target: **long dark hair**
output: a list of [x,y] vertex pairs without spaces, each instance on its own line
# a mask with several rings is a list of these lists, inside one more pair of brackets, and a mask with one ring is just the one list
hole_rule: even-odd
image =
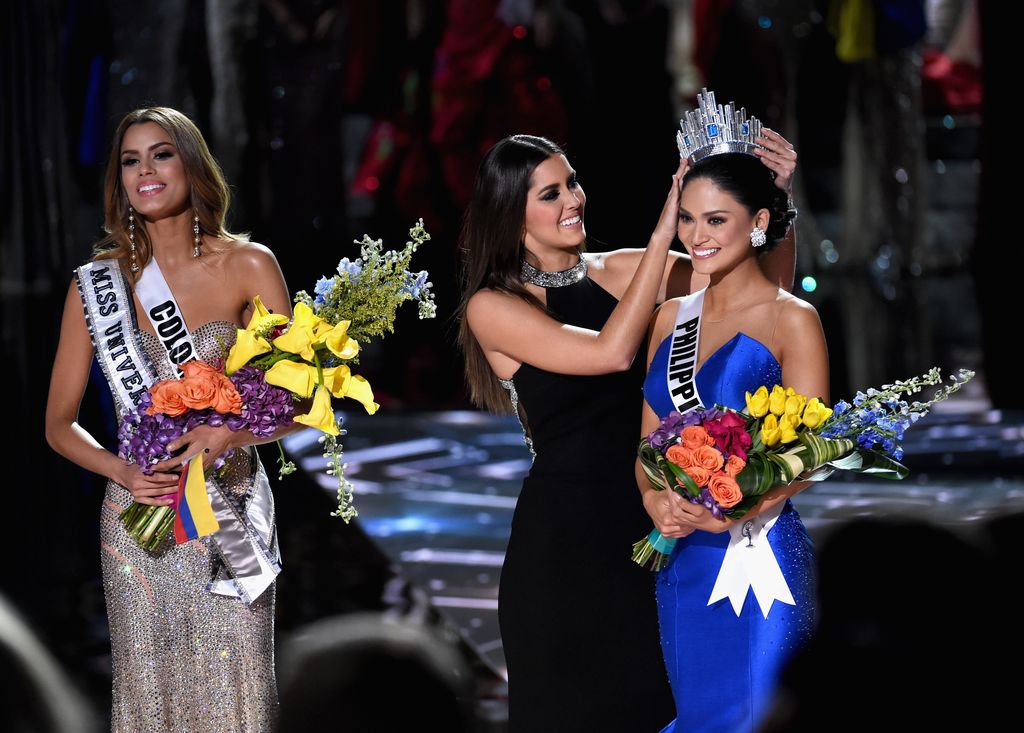
[[212,235],[223,240],[244,240],[247,236],[230,233],[226,227],[226,218],[230,203],[230,193],[220,168],[210,151],[200,131],[188,117],[175,109],[164,107],[134,109],[122,119],[114,135],[104,180],[104,229],[107,235],[94,245],[94,259],[120,258],[123,270],[128,277],[134,280],[139,276],[152,255],[151,244],[144,226],[136,226],[135,235],[139,273],[131,273],[127,265],[129,252],[128,213],[129,202],[121,180],[121,146],[125,134],[130,126],[147,122],[154,122],[167,132],[180,156],[186,177],[191,187],[191,207],[197,212],[201,233]]
[[520,275],[520,262],[524,254],[522,236],[525,220],[526,198],[533,172],[538,165],[554,155],[565,154],[559,146],[545,138],[528,135],[512,135],[501,140],[488,151],[478,169],[472,199],[466,211],[459,243],[461,259],[461,297],[456,316],[459,320],[458,342],[464,354],[466,379],[472,401],[479,406],[498,413],[512,412],[510,402],[467,323],[466,310],[470,297],[483,288],[509,293],[546,310],[543,304],[525,288]]
[[683,188],[692,180],[706,179],[714,183],[716,187],[732,196],[753,215],[762,208],[769,211],[769,223],[766,233],[766,244],[756,250],[759,256],[776,247],[787,234],[792,220],[792,214],[788,212],[788,196],[774,183],[774,174],[758,159],[750,155],[739,153],[727,153],[708,157],[693,166],[684,177]]

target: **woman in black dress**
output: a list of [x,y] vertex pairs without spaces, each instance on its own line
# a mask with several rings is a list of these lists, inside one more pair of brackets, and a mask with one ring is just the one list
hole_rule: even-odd
[[[659,644],[652,576],[630,561],[631,544],[649,530],[650,521],[635,492],[634,463],[644,365],[633,360],[656,302],[705,286],[684,256],[671,254],[679,208],[679,182],[687,167],[684,160],[674,176],[662,213],[646,248],[583,255],[585,195],[561,148],[543,138],[516,134],[494,145],[481,164],[462,233],[463,272],[460,332],[471,396],[479,405],[498,412],[517,411],[536,457],[517,504],[499,592],[499,619],[509,675],[510,731],[592,731],[633,733],[660,730],[674,715]],[[765,165],[778,166],[779,185],[788,184],[795,155],[784,138],[767,132]],[[794,252],[791,240],[765,264],[769,276],[791,284]]]

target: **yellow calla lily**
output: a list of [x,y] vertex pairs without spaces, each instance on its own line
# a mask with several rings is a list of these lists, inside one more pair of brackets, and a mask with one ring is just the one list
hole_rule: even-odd
[[761,437],[762,441],[766,447],[773,447],[779,443],[781,436],[781,432],[777,417],[773,414],[768,414],[764,419],[761,429]]
[[364,377],[357,375],[352,375],[349,366],[342,365],[323,370],[325,387],[336,397],[342,398],[347,397],[362,403],[368,414],[373,414],[379,409],[379,405],[373,401],[372,388]]
[[344,364],[339,366],[323,369],[323,379],[325,387],[331,392],[334,397],[341,398],[345,396],[346,383],[350,379],[351,371],[349,367]]
[[274,364],[270,369],[265,372],[265,379],[267,383],[281,388],[301,397],[309,397],[313,392],[314,387],[317,383],[317,373],[316,368],[308,364],[286,360],[282,360]]
[[225,368],[228,375],[233,374],[248,363],[252,358],[260,354],[266,353],[272,350],[271,344],[264,338],[254,331],[238,329],[235,343],[230,350],[226,361]]
[[815,429],[825,422],[832,414],[833,410],[826,405],[818,398],[813,398],[808,403],[804,411],[802,419],[804,425],[811,429]]
[[785,412],[786,392],[779,385],[775,385],[772,389],[769,398],[769,410],[774,416],[781,417]]
[[347,331],[351,321],[345,320],[339,322],[324,335],[322,341],[332,353],[342,359],[350,359],[356,356],[359,352],[360,348],[358,342],[348,337]]
[[314,344],[316,340],[316,328],[324,322],[320,317],[315,315],[309,306],[304,303],[298,303],[295,308],[292,323],[286,332],[274,339],[273,344],[283,351],[300,355],[304,360],[312,362],[314,358]]
[[256,295],[253,300],[253,312],[246,330],[252,332],[263,333],[273,327],[286,324],[289,320],[288,316],[284,314],[276,314],[269,311],[263,304],[259,295]]
[[363,377],[359,375],[352,375],[346,384],[345,397],[353,399],[361,403],[368,414],[372,415],[379,409],[380,405],[373,401],[373,394],[372,389],[368,381]]
[[779,419],[780,439],[783,444],[789,443],[797,440],[796,428],[799,427],[799,419],[787,414]]
[[752,394],[746,391],[745,396],[747,409],[747,413],[752,417],[758,418],[763,417],[768,413],[769,405],[769,397],[767,387],[761,386]]
[[311,408],[307,414],[297,416],[293,418],[295,422],[309,426],[331,435],[338,435],[339,432],[331,402],[331,393],[324,387],[318,385],[315,391]]

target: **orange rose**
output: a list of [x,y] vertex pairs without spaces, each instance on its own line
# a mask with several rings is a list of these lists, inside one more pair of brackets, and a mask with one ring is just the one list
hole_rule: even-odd
[[731,455],[725,465],[724,469],[726,474],[734,479],[745,467],[747,462],[735,455]]
[[693,452],[689,449],[681,445],[676,444],[669,447],[665,456],[667,460],[682,468],[693,465]]
[[205,361],[201,361],[198,359],[190,359],[179,366],[181,370],[185,374],[184,379],[192,379],[216,376],[224,376],[216,369]]
[[703,445],[693,451],[693,463],[711,472],[717,471],[723,467],[724,459],[721,452],[715,448],[707,445]]
[[690,466],[683,469],[686,474],[694,481],[698,487],[703,488],[707,485],[711,477],[711,473],[705,468],[698,466]]
[[178,416],[184,413],[188,408],[183,399],[182,382],[175,380],[163,380],[150,388],[152,403],[151,407],[147,409],[147,413],[151,415],[158,413],[166,414],[172,416]]
[[708,445],[714,445],[715,441],[702,426],[685,426],[681,433],[682,444],[687,448],[694,450],[701,446]]
[[212,407],[216,412],[241,414],[242,402],[240,395],[231,380],[220,374],[221,378],[215,383],[215,395]]
[[217,393],[215,380],[205,377],[186,378],[181,380],[182,390],[182,400],[188,408],[199,410],[211,407]]
[[743,499],[743,495],[735,479],[725,474],[720,473],[711,477],[708,488],[713,498],[723,509],[728,509],[736,505]]

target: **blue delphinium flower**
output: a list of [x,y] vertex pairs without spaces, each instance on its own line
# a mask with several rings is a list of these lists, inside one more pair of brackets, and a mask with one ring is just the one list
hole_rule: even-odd
[[341,259],[338,265],[337,270],[339,274],[343,275],[347,274],[350,282],[356,282],[362,272],[362,264],[359,260],[351,261],[346,257]]
[[400,287],[401,292],[409,294],[414,299],[420,298],[421,292],[429,283],[427,282],[428,274],[425,270],[415,274],[408,271],[404,271],[405,283]]

